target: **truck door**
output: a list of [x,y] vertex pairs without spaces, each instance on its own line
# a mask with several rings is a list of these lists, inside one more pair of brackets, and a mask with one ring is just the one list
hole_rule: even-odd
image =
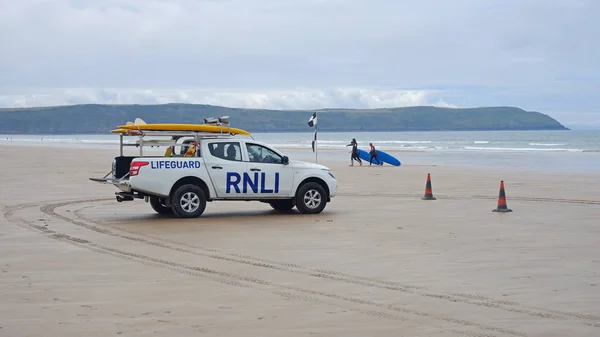
[[261,196],[290,196],[292,192],[294,181],[294,171],[291,165],[285,165],[281,162],[283,157],[272,150],[262,145],[246,141],[245,143],[248,154],[248,163],[247,168],[250,175],[254,177],[258,177],[259,182],[256,191]]
[[243,159],[243,152],[239,141],[220,141],[208,141],[203,154],[211,180],[218,197],[233,198],[240,198],[245,196],[242,189],[243,185],[243,174],[247,169],[247,164]]

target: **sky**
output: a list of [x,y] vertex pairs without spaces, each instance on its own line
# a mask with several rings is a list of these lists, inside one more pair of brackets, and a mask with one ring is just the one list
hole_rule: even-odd
[[241,107],[283,109],[370,108],[430,105],[449,107],[514,106],[547,114],[568,126],[600,126],[600,42],[599,0],[212,0],[0,0],[0,107],[23,107],[91,103],[131,104],[196,103]]

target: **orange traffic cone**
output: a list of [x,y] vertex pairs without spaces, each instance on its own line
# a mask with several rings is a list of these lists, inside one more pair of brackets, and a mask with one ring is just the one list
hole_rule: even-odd
[[506,199],[505,194],[504,185],[503,181],[501,181],[497,208],[492,210],[492,212],[512,212],[512,210],[507,207]]
[[428,173],[427,178],[425,191],[424,198],[423,196],[422,200],[436,200],[432,193],[432,188],[431,184],[430,173]]

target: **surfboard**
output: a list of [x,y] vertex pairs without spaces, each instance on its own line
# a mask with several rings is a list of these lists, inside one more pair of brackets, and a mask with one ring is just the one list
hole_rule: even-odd
[[377,157],[379,160],[391,165],[395,166],[399,166],[402,164],[401,163],[398,159],[391,155],[383,151],[379,150],[377,150]]
[[[361,149],[356,149],[358,150],[359,158],[367,163],[368,163],[370,159],[370,155],[368,152]],[[380,160],[380,166],[383,165],[383,161]],[[377,162],[374,159],[373,163],[375,166]]]
[[[383,163],[386,163],[390,165],[396,166],[400,166],[401,162],[396,158],[385,152],[380,150],[377,150],[377,158],[380,162],[380,165],[383,165]],[[370,155],[369,152],[359,149],[358,148],[359,158],[360,158],[368,163],[370,159]],[[372,164],[376,164],[376,160],[374,159]]]
[[[138,130],[131,130],[120,128],[109,131],[112,133],[125,134],[125,133],[130,134],[134,134],[136,135],[140,133],[135,131],[137,131]],[[127,121],[126,124],[127,126],[136,125],[143,125],[147,124],[144,120],[140,118],[135,118],[135,122]]]
[[250,136],[251,134],[246,131],[241,129],[224,126],[200,124],[138,124],[136,125],[122,125],[118,126],[119,129],[130,130],[155,131],[192,131],[214,133],[229,133],[233,134],[246,135]]

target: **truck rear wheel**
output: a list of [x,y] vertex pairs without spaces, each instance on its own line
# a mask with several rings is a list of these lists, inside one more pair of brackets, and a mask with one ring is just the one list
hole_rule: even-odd
[[321,212],[325,207],[327,202],[327,198],[325,189],[319,184],[314,182],[309,182],[302,185],[298,190],[296,196],[296,207],[300,213],[307,214],[316,214]]
[[295,206],[294,201],[293,199],[285,199],[281,200],[274,200],[269,203],[272,208],[278,211],[283,212],[288,212]]
[[160,198],[155,196],[151,196],[149,202],[151,206],[157,213],[162,214],[169,214],[173,213],[173,211],[171,207],[169,207],[165,206],[164,198]]
[[206,207],[206,198],[205,194],[201,188],[192,184],[186,184],[177,188],[172,197],[172,211],[178,216],[184,218],[192,218],[199,217],[204,211]]

